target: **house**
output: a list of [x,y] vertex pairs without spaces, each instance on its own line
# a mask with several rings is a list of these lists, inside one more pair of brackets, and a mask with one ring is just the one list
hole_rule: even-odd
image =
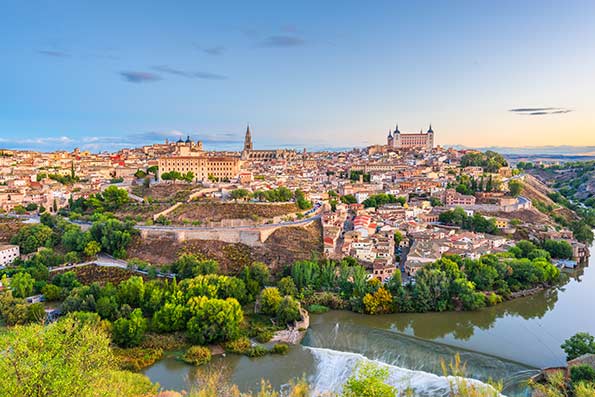
[[20,250],[18,245],[2,244],[0,247],[0,266],[7,266],[12,264],[16,258],[18,258],[20,254]]

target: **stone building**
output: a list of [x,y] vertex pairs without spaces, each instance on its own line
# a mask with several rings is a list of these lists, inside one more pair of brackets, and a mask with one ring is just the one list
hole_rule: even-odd
[[430,124],[427,133],[423,133],[421,129],[419,133],[401,133],[397,125],[394,131],[389,130],[389,133],[387,139],[387,145],[389,148],[400,149],[422,149],[431,150],[434,146],[434,132]]
[[240,171],[241,160],[239,156],[235,155],[224,155],[213,153],[204,152],[201,141],[192,142],[189,137],[184,141],[181,139],[176,142],[173,154],[169,156],[159,157],[158,162],[159,178],[164,173],[175,171],[182,173],[193,172],[196,181],[206,180],[210,177],[219,179],[220,180],[236,178]]

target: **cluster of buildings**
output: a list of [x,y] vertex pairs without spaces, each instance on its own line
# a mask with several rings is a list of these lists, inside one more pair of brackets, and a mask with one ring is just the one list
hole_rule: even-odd
[[[512,243],[509,239],[443,227],[438,222],[440,213],[461,206],[469,216],[478,213],[495,218],[497,226],[508,236],[515,231],[510,222],[518,211],[533,211],[530,200],[506,195],[506,183],[512,176],[512,169],[503,166],[495,173],[486,173],[482,167],[461,167],[461,158],[467,151],[435,146],[435,133],[432,128],[418,134],[402,133],[397,126],[388,136],[386,144],[339,152],[329,151],[311,152],[280,149],[258,150],[254,148],[250,127],[246,128],[243,148],[235,152],[221,152],[205,151],[201,141],[186,139],[121,150],[115,153],[93,153],[81,151],[44,153],[28,151],[4,151],[0,153],[0,210],[11,211],[17,205],[34,203],[52,212],[68,204],[68,199],[91,195],[114,181],[127,186],[137,181],[139,169],[144,174],[153,168],[158,184],[162,175],[174,171],[184,174],[191,172],[194,180],[226,193],[240,187],[254,193],[283,186],[293,191],[299,188],[312,202],[326,202],[326,210],[322,216],[324,252],[328,257],[337,258],[350,255],[367,264],[372,276],[385,281],[399,269],[412,276],[425,263],[433,261],[445,253],[455,253],[471,258],[505,249]],[[461,194],[450,187],[457,184],[457,176],[489,178],[502,189],[472,194]],[[405,204],[391,203],[366,208],[366,200],[378,194],[388,194],[406,199]],[[522,222],[523,226],[538,232],[552,232],[555,228],[542,224],[532,224],[529,219]],[[574,246],[577,261],[589,253],[569,235],[564,235]],[[437,200],[443,205],[431,206]],[[395,240],[395,232],[403,238]],[[225,193],[217,196],[225,200]]]

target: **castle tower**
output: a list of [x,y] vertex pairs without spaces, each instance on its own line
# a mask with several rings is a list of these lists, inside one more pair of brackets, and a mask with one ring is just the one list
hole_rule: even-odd
[[253,146],[250,129],[249,125],[248,124],[247,129],[245,134],[244,147],[244,151],[248,151],[253,150]]
[[391,130],[389,128],[389,132],[387,138],[387,146],[392,148],[394,145],[394,141]]
[[401,134],[398,127],[398,124],[396,124],[396,126],[395,130],[393,134],[393,147],[400,148],[401,146]]
[[430,150],[434,147],[434,132],[432,128],[431,123],[427,132],[426,147],[429,151]]

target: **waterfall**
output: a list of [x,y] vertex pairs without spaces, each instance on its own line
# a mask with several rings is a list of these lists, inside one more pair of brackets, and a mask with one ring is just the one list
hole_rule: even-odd
[[[374,362],[380,366],[388,369],[389,373],[388,383],[396,387],[399,392],[403,392],[407,389],[411,389],[414,396],[427,397],[448,396],[451,382],[456,378],[451,376],[446,377],[418,370],[412,370],[369,359],[358,353],[345,352],[324,348],[304,347],[312,353],[316,363],[316,370],[310,381],[315,396],[330,392],[340,392],[343,385],[360,362]],[[493,391],[492,387],[478,380],[467,378],[467,383],[479,388],[486,388]]]

